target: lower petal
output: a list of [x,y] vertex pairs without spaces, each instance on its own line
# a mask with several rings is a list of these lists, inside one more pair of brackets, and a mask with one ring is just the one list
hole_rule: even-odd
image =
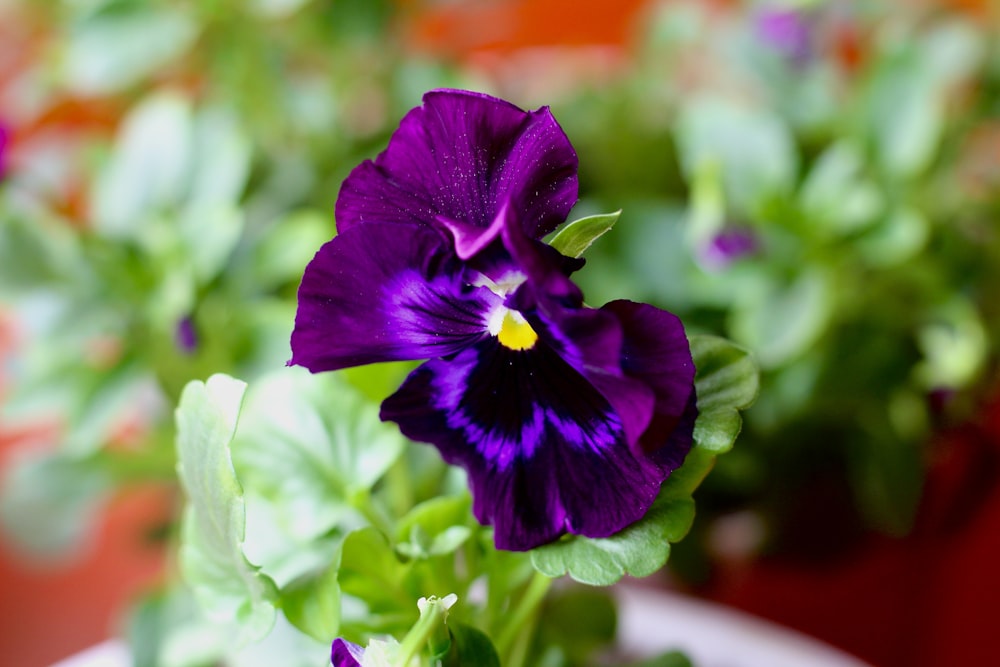
[[624,341],[622,347],[622,368],[627,376],[640,381],[652,390],[654,397],[653,417],[639,441],[639,453],[656,456],[662,462],[668,462],[671,470],[679,466],[690,447],[694,421],[697,415],[694,385],[695,369],[688,341],[682,323],[675,315],[647,304],[618,300],[606,304],[601,310],[615,315],[621,325]]
[[397,422],[405,436],[434,444],[447,462],[466,469],[474,498],[474,512],[481,523],[494,525],[496,547],[511,550],[527,550],[552,541],[566,531],[591,537],[610,536],[645,515],[667,473],[655,460],[635,456],[628,445],[622,420],[602,394],[544,343],[524,351],[509,350],[490,338],[458,353],[453,359],[432,359],[413,372],[397,393],[383,402],[381,418]]

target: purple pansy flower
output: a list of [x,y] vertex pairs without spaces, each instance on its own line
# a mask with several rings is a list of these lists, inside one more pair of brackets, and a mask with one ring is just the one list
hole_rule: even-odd
[[361,661],[364,656],[364,650],[361,646],[345,640],[341,638],[336,638],[332,644],[331,653],[331,662],[334,667],[361,667]]
[[700,258],[705,267],[711,270],[721,270],[726,268],[735,261],[753,254],[759,250],[759,239],[752,229],[744,227],[726,227],[715,234],[701,247]]
[[175,330],[175,343],[178,349],[185,354],[191,355],[197,350],[199,339],[192,316],[185,316],[178,321]]
[[316,372],[387,360],[426,359],[382,405],[381,418],[396,422],[407,437],[435,445],[446,461],[467,470],[478,521],[494,526],[495,544],[500,549],[525,550],[553,541],[566,532],[592,537],[610,536],[645,515],[667,476],[682,463],[691,443],[695,415],[694,368],[683,326],[674,315],[645,304],[617,300],[598,309],[584,306],[581,292],[568,277],[584,261],[564,256],[538,240],[564,221],[577,196],[577,156],[547,107],[528,113],[502,100],[466,91],[436,90],[425,95],[423,105],[407,113],[383,154],[358,166],[343,184],[336,208],[339,235],[320,249],[302,277],[290,361]]
[[765,44],[796,65],[803,65],[809,61],[813,54],[813,27],[808,17],[800,10],[793,8],[770,7],[760,10],[756,16],[755,25],[757,36]]

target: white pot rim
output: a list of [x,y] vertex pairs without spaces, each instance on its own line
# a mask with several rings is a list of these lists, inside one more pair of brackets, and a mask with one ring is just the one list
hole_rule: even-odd
[[639,655],[655,655],[672,650],[681,650],[699,667],[869,667],[865,662],[818,640],[793,630],[723,605],[674,592],[630,583],[615,587],[615,596],[618,602],[618,643]]
[[[653,588],[636,583],[626,583],[614,587],[614,594],[618,604],[618,644],[634,654],[650,656],[672,650],[681,650],[699,667],[866,667],[866,663],[840,650],[798,632],[726,606],[670,591]],[[112,638],[51,666],[54,667],[131,667],[131,656],[125,643]]]

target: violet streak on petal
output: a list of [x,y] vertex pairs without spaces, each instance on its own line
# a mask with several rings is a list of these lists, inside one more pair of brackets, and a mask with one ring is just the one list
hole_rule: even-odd
[[591,383],[609,402],[622,419],[629,447],[635,447],[639,437],[646,429],[652,416],[654,398],[647,386],[626,376],[621,366],[623,336],[620,324],[612,314],[583,306],[583,295],[566,274],[575,267],[566,263],[564,257],[550,247],[525,236],[515,223],[504,227],[503,241],[529,278],[507,301],[507,305],[521,313],[544,340],[557,350],[560,356]]
[[347,230],[323,246],[308,266],[298,292],[299,304],[291,343],[293,356],[289,364],[302,365],[314,372],[331,370],[381,361],[423,359],[451,354],[486,336],[486,315],[499,301],[499,297],[486,289],[468,286],[463,277],[463,267],[452,254],[447,239],[435,229],[372,223]]
[[490,338],[459,353],[453,360],[430,360],[412,373],[398,392],[383,402],[382,418],[397,422],[406,436],[436,445],[446,461],[467,469],[474,499],[473,511],[480,522],[494,525],[497,548],[525,551],[554,540],[566,531],[591,537],[607,537],[642,517],[655,498],[665,475],[661,466],[647,457],[635,457],[626,443],[623,422],[606,399],[543,342],[528,352],[511,351]]
[[331,649],[331,662],[334,667],[361,667],[361,661],[364,657],[364,650],[361,646],[345,640],[341,638],[338,638],[333,641]]
[[455,90],[434,90],[424,96],[423,105],[408,112],[383,153],[374,160],[360,164],[343,183],[336,206],[337,228],[342,232],[360,223],[381,222],[427,225],[441,217],[476,227],[490,227],[503,204],[509,201],[519,211],[527,233],[535,238],[545,235],[565,220],[577,197],[577,157],[574,149],[546,106],[528,113],[505,101],[482,94]]

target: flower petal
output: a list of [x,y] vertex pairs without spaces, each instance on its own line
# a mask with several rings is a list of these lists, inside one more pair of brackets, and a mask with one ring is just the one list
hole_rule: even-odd
[[480,522],[495,526],[495,544],[501,549],[526,550],[552,541],[566,531],[591,537],[608,537],[645,515],[667,473],[652,459],[635,456],[627,445],[623,420],[603,395],[547,345],[541,342],[530,350],[514,351],[489,338],[457,354],[454,358],[430,360],[412,373],[400,389],[382,404],[381,418],[397,422],[402,432],[412,439],[434,444],[447,462],[467,469],[474,499],[473,511]]
[[612,313],[583,306],[583,295],[567,274],[577,267],[573,260],[562,255],[550,247],[526,236],[516,224],[508,223],[501,232],[504,244],[528,278],[507,301],[507,305],[517,310],[526,318],[541,338],[545,339],[569,365],[586,378],[604,397],[622,419],[628,444],[640,453],[637,443],[653,416],[654,393],[642,382],[628,376],[622,369],[623,332],[617,317]]
[[502,205],[508,201],[521,212],[526,233],[538,239],[563,222],[577,198],[577,156],[570,143],[546,106],[528,113],[503,100],[468,91],[438,90],[425,94],[422,105],[406,114],[382,155],[357,167],[343,183],[336,206],[337,225],[341,232],[361,223],[380,222],[431,224],[438,216],[483,228],[494,222]]
[[315,372],[382,361],[420,359],[451,354],[487,335],[486,317],[500,298],[485,288],[470,287],[462,278],[463,266],[453,254],[448,238],[430,228],[375,223],[349,229],[323,246],[306,269],[298,294],[299,304],[291,343],[293,355],[289,364],[302,365]]
[[364,657],[364,650],[361,646],[345,640],[341,638],[338,638],[333,641],[331,649],[331,662],[334,667],[361,667],[361,662]]
[[615,315],[622,326],[624,341],[622,349],[622,365],[626,374],[651,388],[655,397],[654,414],[649,427],[640,439],[641,452],[654,456],[670,470],[679,467],[690,448],[694,422],[697,413],[694,386],[695,369],[688,341],[682,323],[675,315],[647,304],[618,300],[606,304],[601,310]]

